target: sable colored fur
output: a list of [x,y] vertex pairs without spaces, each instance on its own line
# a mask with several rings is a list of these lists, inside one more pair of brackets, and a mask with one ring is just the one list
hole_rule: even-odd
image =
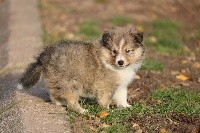
[[142,43],[143,38],[142,34],[138,32],[135,28],[125,27],[116,27],[118,28],[111,29],[105,32],[104,33],[101,40],[94,43],[87,43],[79,41],[62,41],[58,44],[52,46],[46,47],[42,53],[38,57],[34,63],[31,63],[23,75],[19,82],[24,88],[28,88],[32,86],[37,83],[41,75],[49,89],[51,97],[52,102],[58,105],[62,105],[67,106],[71,109],[84,114],[85,111],[78,103],[80,96],[87,97],[96,97],[99,104],[104,107],[108,107],[113,100],[118,106],[127,107],[131,106],[127,102],[127,87],[130,83],[134,79],[135,73],[140,67],[145,55],[145,49]]

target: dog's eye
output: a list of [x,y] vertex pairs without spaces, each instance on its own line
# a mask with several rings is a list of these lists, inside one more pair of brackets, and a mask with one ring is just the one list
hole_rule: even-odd
[[114,55],[118,54],[117,53],[117,51],[115,50],[111,50],[111,54]]

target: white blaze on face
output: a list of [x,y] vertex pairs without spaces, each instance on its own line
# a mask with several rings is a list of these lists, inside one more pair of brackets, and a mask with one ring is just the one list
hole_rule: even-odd
[[125,41],[123,37],[120,41],[119,45],[119,49],[118,54],[116,57],[116,62],[115,60],[116,65],[118,65],[118,61],[124,61],[125,59],[122,53],[123,53],[122,49],[125,43]]

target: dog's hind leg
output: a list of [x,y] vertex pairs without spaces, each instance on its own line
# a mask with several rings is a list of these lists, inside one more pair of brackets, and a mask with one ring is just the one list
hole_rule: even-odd
[[83,113],[87,111],[81,107],[78,101],[79,101],[80,96],[82,92],[82,88],[83,88],[81,84],[74,80],[70,80],[72,81],[65,83],[65,85],[61,85],[64,87],[54,88],[52,88],[50,89],[51,97],[52,102],[57,105],[66,106],[70,109],[75,111],[79,113]]

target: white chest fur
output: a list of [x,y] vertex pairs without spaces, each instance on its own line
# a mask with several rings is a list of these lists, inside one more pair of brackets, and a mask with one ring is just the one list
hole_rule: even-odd
[[133,80],[135,76],[135,72],[140,68],[141,64],[142,63],[133,64],[129,66],[128,67],[123,69],[124,68],[120,69],[116,69],[112,66],[111,65],[104,62],[104,64],[106,67],[107,68],[117,73],[119,77],[118,84],[119,82],[119,86],[123,87],[127,87],[132,80]]
[[116,72],[118,73],[119,77],[119,81],[118,82],[120,87],[127,87],[132,80],[134,79],[135,75],[135,74],[134,70],[130,69],[131,68],[127,68],[122,70],[117,70]]
[[115,94],[113,96],[113,100],[116,102],[117,106],[128,107],[132,106],[128,104],[127,99],[127,88],[130,82],[134,79],[135,75],[135,73],[139,68],[141,65],[141,63],[135,64],[133,64],[127,67],[128,68],[120,69],[115,69],[110,65],[106,63],[105,62],[105,66],[109,69],[115,72],[117,72],[117,73],[119,77],[118,76],[118,81],[119,85],[115,92]]

